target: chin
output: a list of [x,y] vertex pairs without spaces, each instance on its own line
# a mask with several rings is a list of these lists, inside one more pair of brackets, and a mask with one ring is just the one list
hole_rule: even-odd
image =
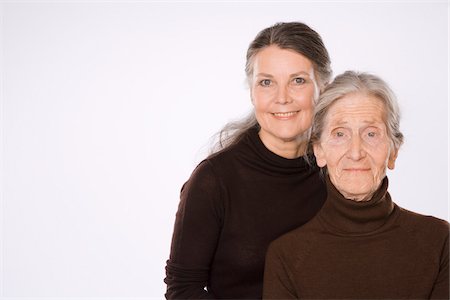
[[348,199],[355,200],[355,198],[360,199],[355,201],[360,201],[366,199],[367,196],[372,194],[373,190],[367,187],[367,183],[364,181],[365,182],[360,182],[355,178],[351,179],[350,180],[351,184],[344,184],[337,186],[336,187],[344,197]]
[[354,189],[350,189],[348,195],[353,195],[348,199],[359,199],[355,201],[365,201],[370,200],[373,194],[374,190],[370,189],[371,190],[365,189],[356,188]]
[[291,141],[297,139],[306,133],[304,131],[296,129],[294,130],[281,130],[278,132],[278,136],[279,138],[287,141]]
[[272,133],[272,135],[278,139],[282,140],[286,142],[288,142],[294,140],[298,137],[299,134],[295,133],[297,132],[293,132],[284,130],[282,131],[277,131]]

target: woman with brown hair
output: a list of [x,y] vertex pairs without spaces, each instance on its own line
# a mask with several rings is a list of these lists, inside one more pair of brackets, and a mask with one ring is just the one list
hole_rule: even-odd
[[270,242],[282,234],[303,224],[313,217],[323,204],[326,196],[325,186],[307,150],[315,102],[331,75],[329,55],[319,35],[304,23],[292,22],[276,24],[261,31],[250,45],[247,54],[246,72],[254,111],[244,121],[228,124],[220,133],[220,138],[214,153],[199,164],[183,187],[175,224],[170,256],[166,268],[167,299],[210,298],[257,299],[262,297],[263,270],[265,253]]

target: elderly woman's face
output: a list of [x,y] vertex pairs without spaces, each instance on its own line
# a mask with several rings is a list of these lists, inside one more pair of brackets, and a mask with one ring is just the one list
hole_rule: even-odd
[[318,165],[322,167],[326,166],[332,183],[346,198],[358,201],[368,200],[380,185],[386,173],[386,167],[393,169],[397,153],[394,149],[388,135],[384,117],[385,111],[384,104],[376,97],[364,94],[356,93],[347,95],[340,99],[331,106],[325,118],[324,128],[319,142],[313,146]]
[[311,127],[313,115],[315,86],[314,71],[313,65],[309,59],[293,50],[285,49],[272,45],[260,51],[255,57],[253,64],[253,74],[251,80],[251,94],[252,102],[255,108],[256,117],[261,127],[260,136],[264,143],[274,144],[288,142],[296,139],[307,130]]

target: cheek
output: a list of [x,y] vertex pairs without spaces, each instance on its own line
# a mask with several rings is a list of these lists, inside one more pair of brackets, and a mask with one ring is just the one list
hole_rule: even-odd
[[340,156],[336,155],[332,155],[327,158],[328,164],[327,162],[328,167],[331,172],[336,174],[336,175],[340,174],[343,167],[342,166],[342,160]]
[[334,176],[336,178],[340,178],[344,175],[343,170],[346,167],[347,163],[345,151],[346,150],[340,149],[337,147],[330,151],[328,158],[327,157],[328,163],[328,171],[330,174],[330,176]]
[[345,145],[339,145],[333,142],[333,140],[330,140],[326,142],[326,147],[325,145],[324,151],[328,166],[337,167],[341,164],[346,152],[346,148]]
[[377,159],[378,160],[374,162],[376,171],[376,176],[378,177],[382,176],[383,178],[386,173],[388,163],[388,159],[385,157],[381,157],[381,156]]
[[314,88],[312,85],[307,87],[298,89],[292,89],[291,92],[291,97],[297,104],[302,106],[305,110],[309,109],[313,110],[314,106]]
[[327,172],[329,173],[330,177],[338,178],[341,176],[342,164],[342,155],[341,155],[335,151],[331,150],[326,150],[328,151],[324,157],[325,163],[326,161]]
[[262,91],[259,89],[254,89],[251,93],[251,97],[253,105],[254,105],[255,109],[260,110],[264,109],[268,107],[272,101],[273,96],[271,94],[273,93],[270,91]]
[[389,147],[386,145],[382,145],[384,146],[377,147],[372,150],[371,153],[372,162],[380,174],[381,173],[385,173],[389,160],[389,153],[390,155]]

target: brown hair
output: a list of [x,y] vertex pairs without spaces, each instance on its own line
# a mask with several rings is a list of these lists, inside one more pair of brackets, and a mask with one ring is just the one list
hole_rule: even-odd
[[261,31],[258,34],[249,46],[247,53],[245,71],[248,79],[252,76],[253,70],[253,62],[256,55],[263,49],[271,45],[275,45],[282,49],[290,49],[306,57],[313,63],[315,71],[318,75],[317,81],[321,90],[330,79],[332,73],[330,65],[330,60],[328,52],[319,34],[304,23],[296,22],[290,22],[288,23],[278,23]]
[[[263,49],[271,45],[275,45],[283,49],[290,49],[308,58],[312,63],[317,76],[316,80],[318,85],[319,91],[323,89],[330,79],[332,74],[329,55],[327,50],[319,34],[304,23],[296,22],[289,22],[285,23],[278,23],[259,32],[255,38],[250,44],[247,51],[245,70],[248,82],[250,83],[253,70],[254,57]],[[212,154],[216,153],[229,147],[235,144],[247,133],[250,128],[259,127],[253,110],[249,115],[241,120],[228,123],[224,127],[216,136],[216,142],[211,151]]]

